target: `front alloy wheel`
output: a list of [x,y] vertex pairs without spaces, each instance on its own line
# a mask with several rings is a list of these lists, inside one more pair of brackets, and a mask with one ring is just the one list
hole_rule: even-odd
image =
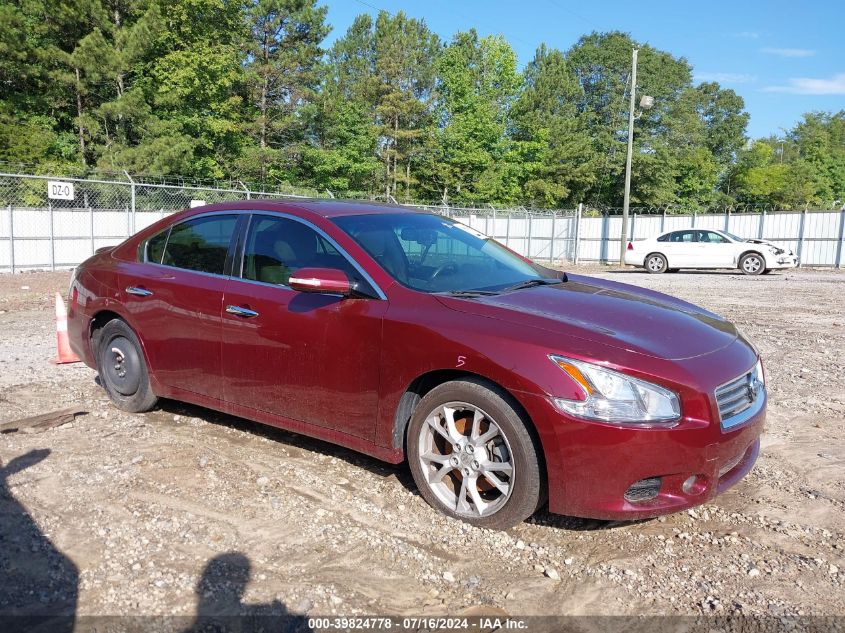
[[427,475],[427,483],[438,499],[463,517],[480,517],[493,514],[508,502],[512,489],[514,471],[509,443],[497,424],[479,408],[464,402],[449,402],[435,409],[428,417],[418,440],[420,467]]
[[765,262],[762,256],[756,253],[749,253],[742,257],[740,261],[740,268],[745,275],[757,275],[762,273],[765,269]]
[[442,384],[431,391],[419,402],[411,419],[408,432],[408,456],[410,468],[421,494],[429,504],[446,514],[478,526],[504,530],[522,521],[535,511],[541,500],[541,480],[537,453],[534,442],[511,397],[505,392],[480,380],[468,378]]

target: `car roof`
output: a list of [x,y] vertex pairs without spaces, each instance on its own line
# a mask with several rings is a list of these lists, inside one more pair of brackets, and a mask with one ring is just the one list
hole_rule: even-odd
[[[276,209],[281,211],[296,209],[307,211],[326,218],[354,215],[368,215],[406,213],[420,213],[418,209],[401,206],[397,204],[390,204],[370,201],[325,199],[288,199],[256,199],[250,200],[251,204],[260,203],[262,209],[267,210]],[[239,208],[243,208],[243,202],[234,204]]]
[[724,234],[724,230],[705,227],[684,227],[682,228],[676,228],[665,231],[657,235],[660,236],[676,232],[691,231],[710,231],[715,232],[720,234]]

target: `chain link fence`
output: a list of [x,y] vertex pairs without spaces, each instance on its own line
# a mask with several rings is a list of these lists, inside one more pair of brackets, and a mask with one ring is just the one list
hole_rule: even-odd
[[[203,183],[180,180],[176,182],[116,174],[101,178],[69,178],[0,172],[0,272],[74,267],[101,247],[114,245],[162,218],[193,205],[256,199],[353,198],[397,202],[384,196],[350,195],[299,188],[268,190],[236,181]],[[448,216],[492,237],[531,259],[551,264],[618,261],[622,220],[617,209],[593,209],[580,205],[573,209],[548,210],[497,206],[493,204],[461,206],[438,204],[404,203],[408,206]],[[795,251],[804,265],[842,267],[845,248],[845,210],[779,211],[763,207],[727,207],[715,213],[679,212],[681,208],[651,207],[632,209],[628,239],[643,239],[671,229],[692,227],[721,229],[750,238],[766,239]]]

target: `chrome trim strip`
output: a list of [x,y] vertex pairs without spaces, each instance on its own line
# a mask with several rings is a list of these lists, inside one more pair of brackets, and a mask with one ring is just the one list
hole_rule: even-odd
[[[322,229],[309,221],[294,215],[282,212],[262,210],[237,209],[233,210],[219,210],[202,213],[186,218],[182,221],[186,221],[216,215],[238,215],[242,214],[261,215],[272,217],[282,217],[299,222],[314,230],[334,247],[363,277],[375,291],[379,300],[387,300],[387,296],[376,282],[350,254]],[[259,285],[293,290],[290,286],[245,279],[240,276],[211,273],[176,267],[165,264],[148,261],[137,262],[161,267],[172,270],[177,270],[219,278],[229,279],[235,281],[260,284]],[[167,229],[168,233],[173,227],[182,222],[178,222],[170,225]],[[167,242],[166,241],[163,256],[166,251]]]

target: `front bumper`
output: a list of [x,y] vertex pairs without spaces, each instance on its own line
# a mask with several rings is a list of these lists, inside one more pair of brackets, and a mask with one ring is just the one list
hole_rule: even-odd
[[786,269],[798,267],[799,263],[798,257],[794,255],[773,255],[767,258],[767,268],[772,269]]
[[[612,520],[634,520],[675,512],[707,502],[742,479],[753,467],[759,451],[759,439],[765,419],[765,406],[740,427],[724,432],[717,421],[706,426],[680,427],[672,429],[639,429],[582,421],[563,416],[544,396],[534,396],[531,403],[532,415],[547,415],[546,437],[542,437],[547,466],[550,511],[558,514]],[[651,499],[634,502],[626,500],[626,492],[637,482],[658,477],[660,481],[659,493]],[[694,485],[683,486],[692,476],[696,477]]]

